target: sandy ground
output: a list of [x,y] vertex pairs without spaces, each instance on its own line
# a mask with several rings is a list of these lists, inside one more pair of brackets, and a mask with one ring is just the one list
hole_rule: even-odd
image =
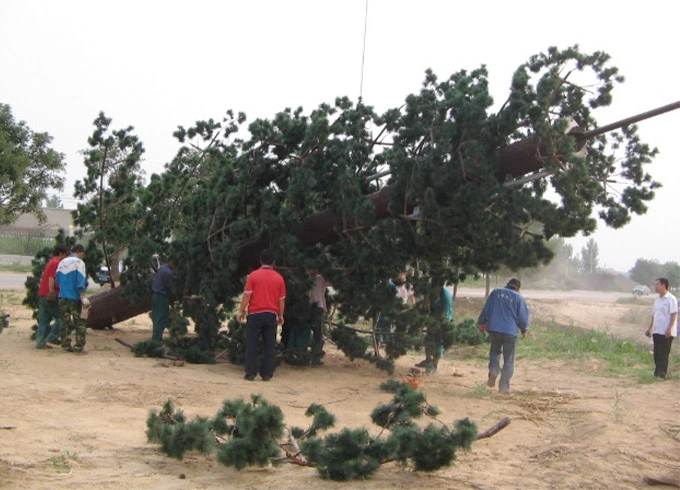
[[[600,376],[597,362],[574,366],[562,361],[517,359],[512,395],[502,396],[484,387],[486,356],[463,357],[464,348],[447,353],[436,376],[428,377],[421,388],[431,403],[441,408],[445,423],[468,416],[483,430],[508,415],[511,425],[493,437],[474,444],[471,452],[459,454],[454,466],[431,474],[416,473],[388,463],[369,481],[338,483],[321,480],[314,469],[288,465],[239,471],[221,466],[213,457],[191,454],[181,461],[167,458],[145,440],[145,424],[148,412],[172,397],[189,417],[197,415],[213,416],[224,399],[260,394],[283,409],[287,423],[306,427],[305,408],[312,402],[323,404],[338,417],[338,427],[370,427],[370,411],[391,396],[378,388],[389,377],[362,362],[352,363],[329,345],[324,367],[298,368],[283,364],[270,383],[244,381],[242,368],[229,364],[172,366],[171,361],[135,358],[115,337],[134,342],[150,337],[150,321],[145,315],[125,322],[114,330],[88,331],[88,355],[79,356],[54,350],[36,350],[29,338],[32,323],[28,309],[3,306],[12,316],[12,326],[0,334],[0,487],[18,489],[96,488],[101,489],[208,489],[219,488],[260,489],[347,489],[351,488],[392,489],[645,489],[644,477],[674,477],[680,486],[680,440],[673,438],[680,426],[680,372],[667,381],[641,385],[632,380]],[[622,324],[619,317],[627,306],[574,297],[553,299],[529,299],[534,315],[593,328],[603,328],[641,342],[640,325]],[[420,356],[409,355],[399,359],[395,376],[401,378]]]

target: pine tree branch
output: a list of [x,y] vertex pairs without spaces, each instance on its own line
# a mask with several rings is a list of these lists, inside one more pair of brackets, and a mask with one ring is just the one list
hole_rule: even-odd
[[[104,210],[103,205],[104,183],[104,179],[106,162],[109,148],[106,144],[100,171],[99,196],[99,229],[104,230],[103,216]],[[108,252],[107,242],[104,238],[102,241],[102,249],[104,256],[106,265],[110,271],[109,278],[112,289],[116,286],[113,275],[110,259]]]
[[[526,235],[538,238],[543,238],[544,235],[537,233],[532,232],[528,230],[528,226],[524,228],[514,224],[510,225],[516,230],[520,232],[519,238],[522,239]],[[486,210],[489,214],[499,220],[505,219],[499,215],[491,210],[491,205]]]
[[203,161],[208,153],[208,151],[213,145],[219,136],[220,132],[216,130],[215,134],[211,140],[208,145],[202,152],[196,163],[194,165],[189,173],[189,177],[187,177],[179,190],[175,195],[173,199],[172,205],[175,206],[188,185],[191,179],[190,177],[194,175],[194,173],[198,167]]
[[365,142],[369,142],[373,145],[384,146],[389,146],[391,147],[395,145],[394,143],[391,143],[376,141],[370,138],[362,138],[361,140]]
[[380,344],[378,340],[376,332],[376,328],[379,324],[380,318],[382,316],[382,312],[381,310],[378,314],[372,329],[371,332],[371,336],[373,343],[374,350],[377,356],[382,359],[383,358],[380,352]]
[[300,466],[311,467],[316,467],[316,464],[310,463],[304,459],[296,456],[285,456],[283,457],[270,458],[272,462],[283,462]]
[[509,425],[512,419],[505,417],[497,423],[485,431],[477,435],[476,439],[478,440],[491,437]]
[[388,126],[383,126],[383,128],[375,139],[362,138],[361,140],[371,142],[368,148],[365,156],[362,162],[358,167],[354,173],[355,176],[359,176],[361,173],[367,161],[373,150],[373,148],[376,144],[380,144],[377,142],[386,130]]
[[341,325],[343,326],[341,327],[339,325],[329,321],[328,323],[330,327],[332,327],[344,328],[354,332],[366,334],[370,335],[374,332],[371,331],[359,329],[345,325]]

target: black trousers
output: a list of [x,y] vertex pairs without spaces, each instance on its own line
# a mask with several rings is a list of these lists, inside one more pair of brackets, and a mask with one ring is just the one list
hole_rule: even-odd
[[263,378],[271,378],[274,372],[276,359],[276,342],[277,318],[274,313],[263,312],[248,315],[246,325],[246,354],[245,365],[246,375],[255,377],[257,373],[257,363],[260,338],[263,342],[264,352],[264,358],[260,369],[260,373]]
[[673,337],[666,337],[665,335],[657,334],[653,334],[653,340],[654,348],[655,376],[666,378],[670,353]]

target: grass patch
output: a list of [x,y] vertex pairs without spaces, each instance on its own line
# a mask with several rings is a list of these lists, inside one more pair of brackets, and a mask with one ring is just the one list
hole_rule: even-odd
[[648,306],[652,305],[656,296],[654,295],[643,297],[631,295],[629,296],[617,298],[615,302],[618,304],[643,305]]
[[58,456],[51,457],[47,459],[47,463],[48,463],[59,473],[68,473],[72,470],[71,466],[70,461],[76,461],[77,459],[76,455],[71,453],[67,451],[65,454],[61,454]]
[[[575,365],[582,364],[592,375],[592,370],[585,366],[587,361],[599,361],[603,367],[602,371],[609,376],[632,378],[642,383],[653,382],[653,358],[648,349],[639,346],[629,341],[623,341],[616,338],[607,331],[588,330],[573,326],[561,326],[554,323],[537,322],[532,327],[532,334],[517,344],[516,353],[517,358],[545,359],[574,361]],[[676,373],[680,372],[680,355],[672,353],[669,362],[669,371]]]
[[614,422],[618,423],[622,421],[623,415],[629,411],[629,407],[625,402],[621,393],[617,390],[615,390],[615,400],[612,406],[612,412],[611,417]]
[[9,289],[7,290],[0,290],[0,305],[7,306],[21,306],[23,298],[25,295],[23,291],[19,289]]
[[649,305],[645,305],[644,307],[633,307],[629,308],[619,316],[619,321],[626,323],[636,324],[642,327],[648,325],[652,317],[652,313],[651,309]]
[[15,263],[13,264],[0,264],[0,271],[5,272],[28,273],[29,275],[32,271],[32,265],[24,265]]
[[487,398],[490,393],[486,386],[482,384],[477,384],[473,389],[464,394],[465,397],[476,398]]
[[457,297],[454,303],[454,319],[457,323],[467,318],[472,318],[475,322],[484,306],[486,299],[482,297]]

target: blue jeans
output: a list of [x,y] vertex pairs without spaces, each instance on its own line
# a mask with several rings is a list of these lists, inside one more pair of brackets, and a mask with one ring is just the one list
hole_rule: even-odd
[[[515,349],[517,337],[507,334],[503,334],[495,332],[489,332],[491,342],[489,360],[489,375],[496,375],[501,374],[499,385],[499,391],[509,391],[510,380],[514,373],[514,365]],[[500,363],[501,353],[503,356],[503,366],[501,372]]]
[[276,362],[276,342],[277,318],[275,313],[263,312],[248,315],[246,326],[246,350],[245,367],[246,375],[250,377],[255,377],[257,373],[257,364],[260,338],[262,338],[264,349],[264,356],[260,370],[262,378],[270,378],[273,376]]
[[[46,296],[39,296],[38,301],[38,326],[36,334],[37,347],[41,348],[45,346],[48,341],[54,341],[58,339],[60,335],[61,317],[57,300],[49,301]],[[51,326],[49,322],[54,321]]]

